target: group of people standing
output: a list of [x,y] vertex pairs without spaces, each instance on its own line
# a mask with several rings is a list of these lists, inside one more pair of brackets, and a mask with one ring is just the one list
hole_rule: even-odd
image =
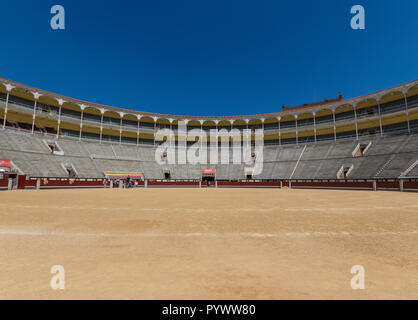
[[125,178],[127,179],[111,179],[110,182],[110,187],[117,188],[135,188],[139,187],[139,183],[137,179],[132,179],[129,177]]

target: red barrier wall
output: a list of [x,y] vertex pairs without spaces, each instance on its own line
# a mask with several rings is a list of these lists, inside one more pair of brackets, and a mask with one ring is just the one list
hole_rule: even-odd
[[26,176],[24,175],[19,175],[18,178],[17,185],[17,189],[23,190],[24,189],[25,189]]
[[399,190],[400,188],[400,182],[398,181],[377,181],[377,189],[394,189]]
[[148,181],[148,186],[195,186],[193,187],[199,186],[199,181],[155,181],[152,180]]
[[[43,189],[54,188],[102,188],[106,186],[110,186],[110,182],[100,179],[64,179],[40,178],[41,183],[40,187]],[[359,189],[373,190],[373,181],[292,181],[292,188],[319,188],[352,189]],[[218,187],[235,187],[239,188],[252,187],[269,187],[280,188],[282,182],[278,181],[218,181]],[[199,181],[164,181],[148,180],[148,187],[199,187]],[[389,181],[376,181],[377,190],[399,190],[400,186],[399,180]],[[26,176],[18,176],[18,189],[29,188],[36,188],[37,182],[37,178],[32,178],[26,179]],[[404,191],[418,191],[418,179],[412,180],[404,180]],[[7,189],[8,185],[8,175],[4,175],[3,179],[0,179],[0,189]],[[282,181],[284,188],[290,184],[287,179]],[[144,186],[144,181],[138,181],[139,186]],[[207,183],[203,182],[201,187],[207,187]],[[215,186],[215,182],[210,181],[210,186]]]
[[[361,181],[355,181],[351,182],[341,181],[330,182],[326,181],[315,182],[303,181],[297,182],[293,181],[291,184],[293,188],[303,187],[310,188],[308,187],[319,188],[337,188],[348,189],[346,188],[355,189],[373,189],[373,182]],[[287,183],[283,185],[288,185],[288,181]]]
[[8,188],[8,176],[6,176],[2,179],[0,179],[0,188]]
[[259,182],[251,181],[247,182],[235,181],[218,181],[218,187],[276,187],[276,188],[281,186],[281,185],[280,181],[257,181]]
[[[88,179],[40,179],[41,183],[40,185],[41,189],[56,188],[71,188],[94,187],[99,188],[104,186],[103,179],[92,179],[89,182]],[[38,179],[32,178],[25,181],[25,188],[36,188],[37,180]]]
[[417,190],[418,192],[418,180],[416,181],[404,181],[404,189],[415,190]]

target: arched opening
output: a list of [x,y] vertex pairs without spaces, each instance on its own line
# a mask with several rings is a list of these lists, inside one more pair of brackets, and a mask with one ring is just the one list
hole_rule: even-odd
[[418,131],[418,84],[417,84],[408,89],[406,93],[406,101],[405,106],[407,105],[409,117],[410,127],[410,131],[414,131],[414,132]]
[[188,124],[187,122],[188,137],[187,141],[188,145],[191,145],[197,142],[202,142],[201,139],[200,135],[192,136],[191,133],[192,130],[198,130],[200,133],[201,127],[201,125],[199,121],[197,120],[189,120]]
[[218,146],[228,146],[229,149],[230,140],[231,122],[228,120],[220,120],[218,124]]
[[203,124],[203,130],[207,131],[208,132],[210,131],[208,130],[214,129],[212,130],[216,129],[216,122],[213,120],[204,120],[202,126]]
[[262,129],[263,125],[263,121],[262,123],[261,119],[250,119],[248,123],[248,125],[249,129],[253,132],[257,129]]
[[333,114],[331,109],[321,109],[316,111],[315,119],[316,133],[316,140],[319,141],[332,140],[334,139],[333,118]]
[[123,114],[122,121],[122,126],[123,132],[132,132],[136,134],[138,126],[138,119],[136,115],[131,113],[125,113],[127,114]]
[[356,137],[356,128],[355,121],[354,106],[351,104],[344,104],[338,106],[335,110],[336,129],[336,133],[337,139],[352,137]]
[[172,127],[175,135],[174,139],[177,146],[179,143],[180,142],[185,145],[187,143],[186,139],[187,133],[187,128],[186,121],[183,119],[174,119],[172,122]]
[[[205,139],[203,141],[207,143],[210,143],[211,139],[215,139],[213,140],[216,141],[216,124],[214,120],[205,120],[202,125],[203,127],[204,133],[205,131],[206,136],[202,137]],[[212,137],[211,134],[211,132],[212,133]],[[212,129],[212,132],[211,131]]]
[[247,128],[247,124],[245,120],[243,119],[237,119],[232,121],[232,128],[235,128],[240,130],[241,131]]
[[264,124],[264,130],[267,131],[277,131],[278,129],[278,119],[275,117],[269,117],[265,119]]
[[289,113],[286,113],[281,116],[280,125],[280,144],[284,145],[289,144],[296,144],[296,124],[294,115]]
[[87,105],[84,109],[83,114],[83,121],[81,129],[81,139],[100,140],[100,132],[101,112],[96,107],[88,106]]
[[313,120],[313,116],[311,112],[305,112],[300,114],[299,114],[297,119],[298,135],[298,143],[306,143],[313,142],[315,141],[314,134],[314,130],[313,126],[314,122]]
[[127,113],[128,114],[123,114],[122,121],[122,128],[121,143],[128,144],[137,144],[138,132],[138,120],[136,115],[135,114]]
[[64,136],[71,137],[79,139],[80,137],[81,115],[82,117],[81,111],[81,107],[75,103],[64,101],[61,107],[61,114],[60,112],[59,103],[58,106],[57,131],[59,136]]
[[142,116],[140,120],[140,132],[154,133],[154,123],[155,125],[154,119],[150,116]]
[[278,119],[274,117],[269,117],[265,119],[264,124],[264,136],[265,144],[273,145],[278,144],[279,144],[279,136],[278,132],[279,126]]
[[229,131],[231,130],[231,122],[228,120],[220,120],[218,123],[218,130],[225,129]]
[[[36,109],[34,110],[32,122],[31,126],[33,127],[33,133],[52,134],[56,134],[56,130],[54,128],[57,124],[57,119],[54,118],[51,109],[52,108],[51,104],[56,101],[47,96],[39,95],[36,104]],[[35,96],[32,98],[35,99]]]
[[168,119],[164,118],[158,118],[156,122],[157,124],[157,128],[160,129],[170,128],[170,121]]
[[102,141],[117,143],[119,143],[120,139],[120,120],[121,118],[119,113],[115,111],[107,109],[106,108],[103,114],[103,121],[102,128],[103,126],[102,137]]
[[[5,91],[2,93],[1,98],[5,100],[5,104],[2,115],[2,126],[5,125],[5,127],[19,129],[17,130],[31,131],[32,127],[32,123],[34,108],[34,97],[32,92],[23,88],[13,87],[7,94],[7,86],[5,86],[1,89]],[[7,101],[7,115],[6,112],[6,99]],[[6,118],[6,121],[3,120]]]
[[400,131],[409,131],[410,121],[410,114],[406,108],[405,97],[402,91],[398,90],[394,90],[382,96],[380,100],[380,108],[382,120],[382,131],[386,133]]

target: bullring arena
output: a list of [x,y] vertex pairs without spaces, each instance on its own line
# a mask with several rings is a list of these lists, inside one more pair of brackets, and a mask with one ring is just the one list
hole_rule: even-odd
[[[92,299],[97,298],[120,299],[398,299],[418,299],[417,242],[418,238],[417,219],[418,205],[417,194],[367,191],[263,189],[171,189],[135,189],[20,191],[0,194],[0,232],[2,257],[0,278],[2,298],[53,299]],[[66,273],[66,290],[54,291],[49,287],[51,265],[63,265]],[[364,265],[366,278],[366,290],[352,290],[350,284],[352,265]]]
[[[291,108],[272,114],[229,117],[187,117],[146,113],[94,104],[58,95],[0,78],[0,190],[0,251],[0,299],[41,299],[418,299],[418,193],[418,80],[357,98],[343,100],[341,94],[337,99]],[[193,164],[169,162],[170,147],[183,144],[201,151],[219,138],[205,134],[213,129],[242,134],[249,131],[251,150],[247,163],[232,161],[237,147],[232,138],[225,144],[207,153],[220,161]],[[57,265],[65,268],[65,290],[51,289],[51,267]],[[352,266],[364,267],[365,289],[352,290]],[[185,131],[200,131],[198,139],[182,141],[181,122],[185,122]],[[169,137],[157,140],[157,131],[165,129]],[[262,133],[262,148],[258,149],[257,131]],[[229,156],[226,163],[220,159],[222,149]],[[261,173],[254,169],[261,164]]]

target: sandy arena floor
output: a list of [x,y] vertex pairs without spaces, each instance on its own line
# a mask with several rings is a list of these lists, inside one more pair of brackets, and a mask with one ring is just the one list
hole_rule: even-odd
[[[418,193],[258,189],[145,189],[127,190],[64,190],[0,192],[0,299],[22,298],[27,299],[236,299],[418,299]],[[52,290],[50,286],[51,275],[50,270],[53,265],[62,265],[65,269],[65,290]],[[351,290],[350,281],[353,276],[350,272],[352,265],[362,265],[365,269],[365,290]]]

